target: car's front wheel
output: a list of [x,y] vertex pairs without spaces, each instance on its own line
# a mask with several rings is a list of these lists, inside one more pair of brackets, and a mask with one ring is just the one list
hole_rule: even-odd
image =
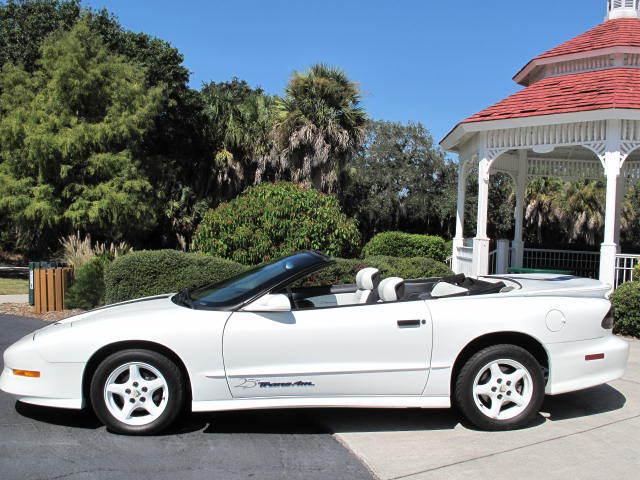
[[497,345],[483,349],[471,357],[461,369],[455,384],[455,403],[468,421],[480,428],[486,430],[508,430],[523,427],[531,423],[538,413],[544,399],[544,378],[540,364],[527,350],[514,345]]
[[170,359],[154,351],[129,349],[114,353],[102,361],[93,375],[90,390],[91,402],[96,415],[112,432],[134,435],[146,435],[159,433],[173,423],[183,408],[186,398],[184,384],[180,370]]

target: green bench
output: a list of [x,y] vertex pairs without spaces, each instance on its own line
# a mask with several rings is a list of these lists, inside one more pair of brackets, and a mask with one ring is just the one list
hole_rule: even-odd
[[569,275],[573,275],[573,272],[566,270],[540,269],[542,268],[519,268],[513,267],[508,269],[508,273],[517,274],[546,274]]

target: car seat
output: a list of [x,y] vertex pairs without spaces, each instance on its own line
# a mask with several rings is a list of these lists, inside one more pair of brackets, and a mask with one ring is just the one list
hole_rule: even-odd
[[354,295],[355,303],[360,304],[367,304],[376,303],[378,300],[378,286],[380,282],[380,274],[378,269],[374,268],[364,268],[357,273],[356,278],[356,285],[357,289]]

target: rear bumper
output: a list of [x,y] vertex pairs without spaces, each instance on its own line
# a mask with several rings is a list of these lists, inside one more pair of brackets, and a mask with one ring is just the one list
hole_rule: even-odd
[[[546,389],[546,394],[555,395],[584,389],[599,385],[621,378],[626,370],[629,353],[629,343],[613,335],[608,335],[598,339],[575,342],[560,343],[547,345],[550,363],[550,374]],[[604,354],[604,358],[590,361],[586,360],[586,355]]]

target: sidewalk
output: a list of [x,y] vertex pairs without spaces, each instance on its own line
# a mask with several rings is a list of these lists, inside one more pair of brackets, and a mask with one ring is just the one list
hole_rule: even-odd
[[0,304],[7,303],[27,303],[28,301],[28,294],[19,294],[17,295],[0,295]]
[[640,468],[640,456],[637,449],[640,442],[640,341],[631,339],[631,356],[628,369],[623,379],[584,391],[546,398],[538,424],[530,428],[511,432],[489,433],[469,429],[459,423],[457,417],[448,410],[422,411],[379,411],[374,423],[368,427],[363,412],[356,412],[333,427],[337,438],[367,464],[381,480],[415,480],[485,478],[512,480],[516,478],[539,478],[565,480],[569,478],[592,479],[612,478],[623,479],[636,479]]

